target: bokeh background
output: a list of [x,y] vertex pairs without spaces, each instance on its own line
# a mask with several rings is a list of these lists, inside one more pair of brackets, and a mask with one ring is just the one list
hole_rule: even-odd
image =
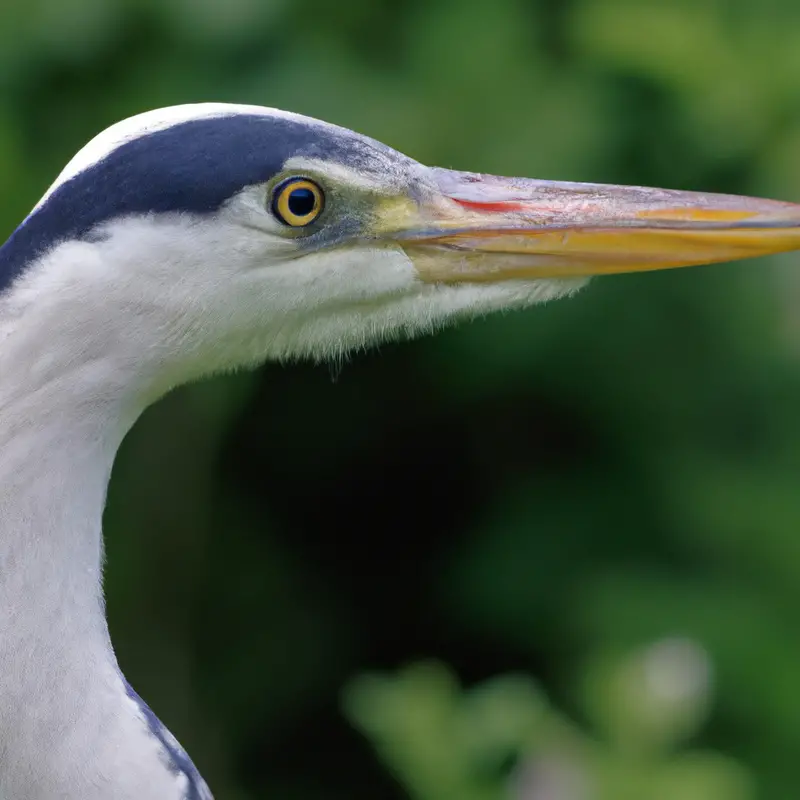
[[[134,685],[185,745],[221,800],[776,800],[798,796],[800,726],[800,257],[786,257],[672,272],[602,279],[572,300],[456,328],[431,339],[389,346],[341,365],[267,365],[257,373],[219,379],[176,392],[145,414],[119,453],[106,514],[110,624],[121,664]],[[99,130],[125,116],[162,105],[209,100],[266,104],[318,116],[374,136],[425,162],[480,172],[757,194],[800,202],[800,5],[794,0],[669,0],[302,0],[4,0],[0,6],[0,235],[10,234],[72,154]]]

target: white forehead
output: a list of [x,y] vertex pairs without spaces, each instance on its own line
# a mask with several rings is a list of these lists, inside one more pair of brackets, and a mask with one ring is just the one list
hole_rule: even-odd
[[137,138],[189,121],[238,114],[260,115],[294,120],[312,124],[325,124],[318,120],[294,113],[261,106],[208,102],[210,103],[186,104],[161,108],[141,113],[115,123],[97,135],[72,158],[37,204],[37,208],[47,199],[58,186],[100,161],[122,145]]

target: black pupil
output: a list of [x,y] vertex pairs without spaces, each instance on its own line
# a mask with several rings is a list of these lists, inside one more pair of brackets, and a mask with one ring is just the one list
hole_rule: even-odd
[[299,187],[290,191],[288,199],[288,207],[291,213],[299,217],[303,217],[308,215],[314,211],[316,204],[316,195],[311,189]]

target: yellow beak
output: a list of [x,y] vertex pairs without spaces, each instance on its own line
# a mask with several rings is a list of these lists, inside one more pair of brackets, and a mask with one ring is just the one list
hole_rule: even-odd
[[496,281],[545,277],[569,277],[663,269],[742,259],[800,248],[800,205],[745,197],[636,187],[530,180],[430,169],[434,188],[418,197],[413,212],[388,234],[408,251],[423,279],[442,282]]

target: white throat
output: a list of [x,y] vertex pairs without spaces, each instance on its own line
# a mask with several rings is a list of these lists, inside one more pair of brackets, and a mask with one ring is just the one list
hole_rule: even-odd
[[[116,449],[140,410],[131,405],[120,384],[111,384],[102,376],[119,375],[119,364],[106,364],[102,348],[72,339],[74,332],[17,318],[0,301],[0,798],[19,800],[109,800],[107,799],[200,800],[211,797],[187,760],[189,774],[180,770],[183,756],[176,744],[130,692],[119,670],[108,635],[102,592],[102,542],[101,521],[107,485]],[[39,321],[46,324],[46,309]]]

